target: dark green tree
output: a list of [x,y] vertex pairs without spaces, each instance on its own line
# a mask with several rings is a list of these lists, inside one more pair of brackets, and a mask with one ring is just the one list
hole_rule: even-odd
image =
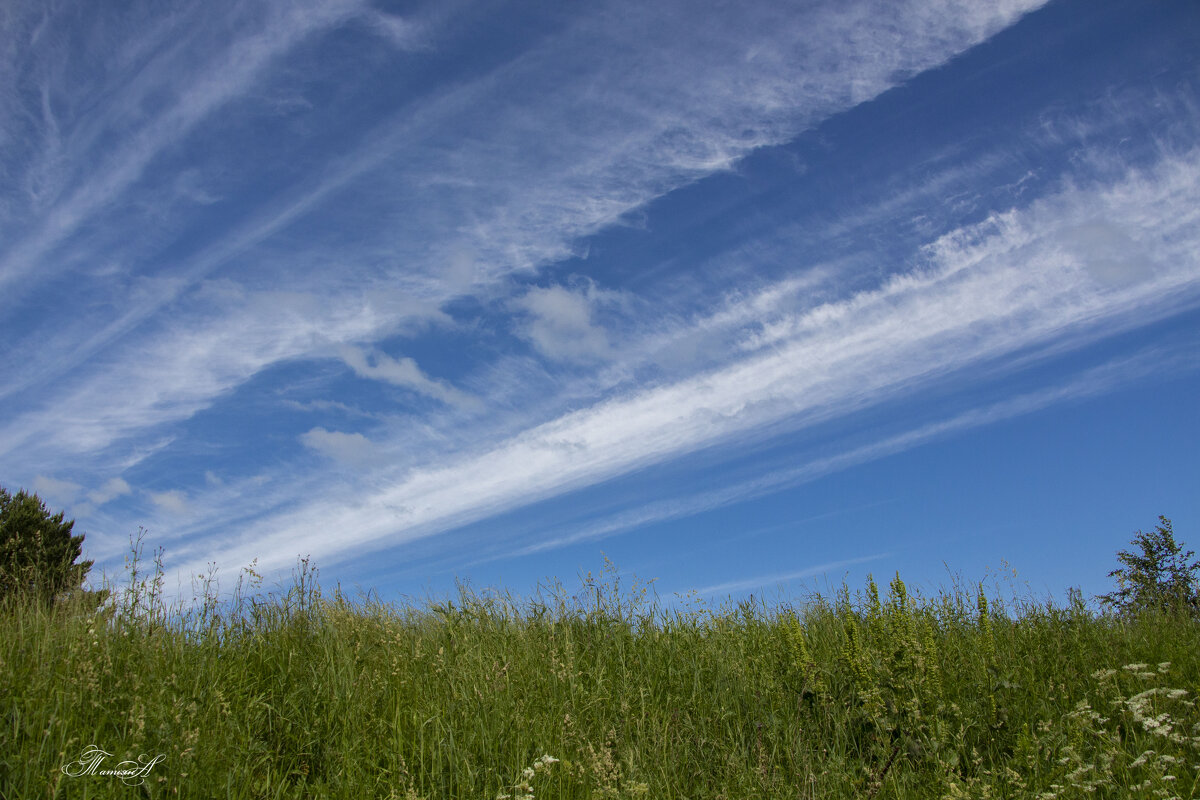
[[77,561],[82,551],[83,535],[72,535],[73,520],[65,521],[63,511],[53,515],[39,496],[21,490],[13,495],[0,486],[0,602],[15,598],[35,602],[48,603],[61,596],[80,591],[93,561]]
[[1117,580],[1117,591],[1098,596],[1102,602],[1123,614],[1134,614],[1151,610],[1200,612],[1200,560],[1194,560],[1195,552],[1183,549],[1183,543],[1175,541],[1171,520],[1161,515],[1155,530],[1151,532],[1136,531],[1132,544],[1135,549],[1119,551],[1117,558],[1122,565],[1108,574]]

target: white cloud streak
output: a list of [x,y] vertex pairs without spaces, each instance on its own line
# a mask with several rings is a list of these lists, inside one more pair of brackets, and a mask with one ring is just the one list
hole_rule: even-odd
[[[315,32],[338,24],[356,12],[358,3],[343,0],[267,5],[265,17],[257,26],[251,25],[248,34],[219,42],[220,48],[209,60],[197,66],[190,61],[196,56],[183,46],[165,46],[155,55],[135,55],[138,45],[124,41],[99,43],[98,49],[120,45],[133,46],[135,51],[126,54],[132,62],[124,83],[104,106],[108,110],[99,117],[85,118],[78,130],[64,135],[51,111],[50,92],[71,92],[54,66],[38,65],[46,71],[41,76],[47,135],[47,166],[62,163],[78,169],[88,157],[98,157],[98,166],[82,183],[52,193],[62,198],[48,206],[32,232],[0,258],[0,287],[12,292],[15,284],[35,272],[45,279],[47,263],[43,257],[76,231],[89,218],[111,204],[140,177],[157,156],[186,137],[211,114],[251,89],[269,64]],[[173,98],[163,111],[140,125],[129,122],[144,117],[139,108],[161,93]],[[159,33],[178,36],[178,27],[196,24],[193,19],[168,19],[161,22]],[[123,143],[115,149],[101,148],[96,143],[117,133]],[[64,39],[56,43],[64,63],[70,60],[72,43]],[[17,91],[14,86],[5,93],[17,108]],[[183,85],[173,83],[180,72],[193,80]],[[40,180],[53,183],[63,180],[52,176]],[[50,23],[51,14],[44,15],[44,24]]]
[[[63,456],[100,449],[191,415],[274,362],[322,353],[333,344],[368,341],[395,331],[417,306],[432,310],[460,293],[569,255],[575,242],[668,191],[730,165],[758,146],[785,141],[802,128],[884,91],[904,77],[941,63],[1040,5],[1040,0],[913,2],[890,3],[883,15],[874,2],[800,9],[801,20],[785,19],[770,6],[708,14],[671,6],[601,6],[563,33],[484,77],[401,113],[372,132],[357,151],[328,163],[253,220],[196,257],[158,276],[160,287],[105,321],[88,320],[34,371],[41,385],[88,360],[92,376],[74,381],[79,387],[0,431],[0,452],[11,452],[44,431]],[[356,270],[379,253],[405,266],[400,287],[414,302],[382,308],[370,324],[347,324],[344,311],[363,302],[352,293],[334,292],[327,305],[297,293],[290,312],[276,301],[275,313],[248,314],[243,303],[188,317],[189,327],[146,325],[165,304],[203,305],[187,287],[234,257],[279,236],[296,222],[332,205],[352,183],[363,195],[378,195],[380,182],[395,197],[391,228],[354,253],[330,256]],[[211,69],[207,62],[183,72],[191,82],[167,87],[175,102],[137,128],[125,145],[60,196],[2,258],[4,277],[46,273],[43,256],[130,189],[156,154],[196,131],[215,111],[250,90],[269,67],[299,43],[359,13],[351,2],[272,9],[255,34],[229,42]],[[552,331],[535,328],[530,335],[561,356],[602,352],[605,342],[590,328],[554,346]],[[120,111],[161,87],[133,84],[111,104]],[[75,148],[61,157],[75,169],[87,161],[90,150]],[[449,392],[418,380],[417,385],[453,403]],[[528,122],[535,107],[540,129],[534,138]],[[595,57],[634,49],[631,59]],[[486,139],[460,132],[488,130]],[[444,270],[465,260],[470,269]],[[634,41],[649,30],[651,41]]]
[[104,368],[58,386],[56,395],[38,409],[0,427],[0,450],[26,461],[61,458],[64,453],[95,455],[115,443],[191,415],[257,373],[266,364],[313,354],[333,355],[341,343],[371,338],[390,328],[398,307],[409,310],[411,318],[429,315],[409,301],[380,292],[365,296],[343,295],[330,302],[313,295],[279,292],[245,293],[234,287],[227,293],[220,290],[214,300],[222,310],[222,316],[196,315],[196,319],[171,319],[154,336],[134,341],[113,353],[113,361]]
[[751,590],[764,590],[797,580],[824,575],[830,572],[886,558],[890,554],[882,553],[872,555],[830,562],[795,571],[760,576],[715,584],[697,589],[685,594],[694,594],[700,597],[711,597],[715,595],[729,595]]
[[[927,248],[919,268],[843,300],[827,303],[776,323],[748,341],[743,356],[721,368],[594,405],[530,429],[478,454],[427,466],[351,504],[320,500],[253,525],[253,540],[232,548],[231,557],[242,562],[261,555],[264,565],[283,566],[301,552],[328,559],[415,539],[773,426],[797,429],[876,404],[959,370],[1021,352],[1069,335],[1088,342],[1196,305],[1200,281],[1200,152],[1165,158],[1152,172],[1132,173],[1112,185],[1066,189],[1060,193],[941,238]],[[1097,268],[1078,229],[1084,223],[1118,231],[1133,247]]]
[[698,492],[640,504],[634,509],[608,514],[606,518],[585,523],[554,525],[555,535],[525,546],[486,555],[471,564],[528,555],[605,538],[653,524],[685,518],[727,506],[745,502],[800,485],[855,466],[894,455],[952,435],[1062,404],[1084,400],[1153,376],[1157,371],[1179,372],[1196,369],[1200,364],[1194,354],[1196,341],[1192,341],[1181,351],[1149,350],[1090,369],[1068,381],[991,404],[820,457],[814,457],[796,466],[793,454],[787,457],[788,466],[782,467],[758,458],[756,467],[762,474],[747,480],[728,480]]
[[467,409],[479,409],[482,405],[479,400],[457,389],[448,383],[433,379],[424,373],[412,358],[403,357],[396,359],[377,351],[365,353],[353,346],[344,346],[339,351],[341,359],[360,377],[381,381],[410,390],[449,405]]

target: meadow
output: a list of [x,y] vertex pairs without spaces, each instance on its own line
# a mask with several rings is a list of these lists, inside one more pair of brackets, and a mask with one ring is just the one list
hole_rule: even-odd
[[0,798],[40,798],[545,798],[1194,798],[1200,793],[1200,622],[1183,614],[1150,613],[1126,618],[1097,612],[1076,593],[1065,606],[1039,601],[1005,586],[951,585],[923,597],[899,579],[772,603],[750,600],[713,606],[688,597],[663,603],[646,584],[624,585],[611,565],[570,591],[555,582],[527,599],[463,587],[453,600],[395,605],[321,589],[312,566],[301,561],[290,586],[266,593],[252,568],[223,596],[210,575],[187,608],[163,600],[161,563],[143,571],[135,551],[123,593],[99,612],[72,605],[39,608],[10,603],[0,612]]

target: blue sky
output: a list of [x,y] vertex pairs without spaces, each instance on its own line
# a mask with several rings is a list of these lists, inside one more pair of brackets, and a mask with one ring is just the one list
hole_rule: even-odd
[[147,527],[176,588],[214,561],[227,579],[254,559],[272,581],[310,554],[325,582],[375,591],[386,600],[448,591],[457,579],[528,593],[541,579],[599,568],[604,552],[624,571],[656,579],[659,593],[775,594],[897,571],[922,587],[1014,569],[1036,594],[1106,591],[1115,551],[1165,513],[1183,540],[1200,544],[1200,5],[1186,0],[915,0],[812,2],[383,3],[360,0],[61,3],[14,0],[0,15],[0,483],[32,489],[75,518],[98,569],[118,573],[132,532]]

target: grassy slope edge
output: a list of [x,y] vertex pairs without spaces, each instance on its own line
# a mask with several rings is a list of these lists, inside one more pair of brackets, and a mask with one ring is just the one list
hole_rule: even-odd
[[[162,605],[161,570],[138,577],[107,612],[9,607],[0,611],[0,793],[2,797],[370,798],[681,798],[1196,797],[1200,772],[1200,651],[1197,619],[1154,613],[1130,619],[1096,613],[1077,600],[1065,608],[956,586],[927,597],[913,595],[897,577],[883,594],[872,581],[860,592],[770,606],[750,601],[713,608],[687,601],[665,608],[642,585],[623,592],[610,569],[571,596],[557,586],[527,601],[463,589],[454,601],[402,607],[323,595],[308,564],[301,564],[291,589],[268,596],[239,589],[222,601],[211,587],[187,610]],[[104,749],[108,769],[125,759],[165,757],[135,779],[63,773],[90,744]]]

